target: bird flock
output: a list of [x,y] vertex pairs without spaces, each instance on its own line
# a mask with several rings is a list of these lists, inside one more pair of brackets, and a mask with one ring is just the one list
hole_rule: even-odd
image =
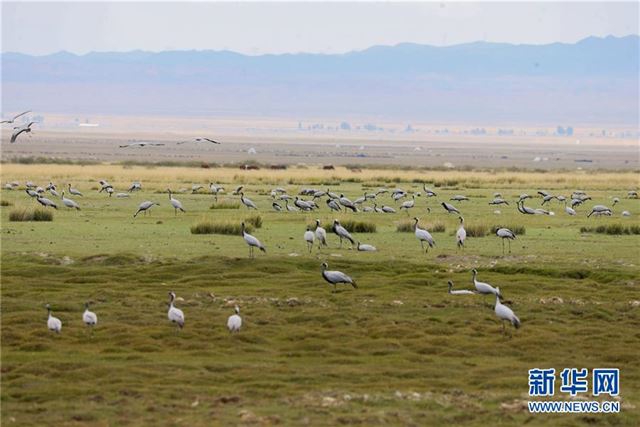
[[[424,185],[422,192],[410,192],[399,188],[393,189],[381,188],[374,192],[367,192],[353,201],[343,194],[321,189],[302,188],[297,195],[292,196],[282,187],[273,188],[270,193],[272,209],[277,212],[318,212],[324,204],[330,212],[394,214],[402,211],[413,212],[421,209],[417,201],[419,197],[438,198],[437,193]],[[503,296],[499,288],[477,280],[478,272],[475,268],[472,272],[473,289],[453,289],[453,282],[448,280],[448,294],[453,295],[491,295],[495,297],[494,313],[504,326],[507,321],[516,329],[520,327],[521,321],[509,307],[502,302]],[[58,193],[56,184],[51,182],[44,188],[27,181],[24,192],[44,207],[58,209],[55,200],[59,197],[65,207],[76,210],[81,209],[78,203],[65,196],[65,190]],[[564,205],[567,215],[576,216],[576,209],[592,198],[583,191],[575,191],[568,197],[539,190],[541,206],[547,206],[556,201]],[[467,234],[464,226],[465,222],[460,209],[448,202],[463,203],[469,201],[469,196],[455,195],[448,200],[439,202],[446,214],[458,215],[459,225],[455,234],[455,243],[459,251],[466,248]],[[336,218],[331,224],[329,230],[338,240],[338,248],[342,248],[347,241],[352,249],[363,252],[374,252],[378,250],[375,246],[357,240]],[[323,228],[320,219],[315,219],[315,227],[307,226],[302,235],[308,252],[312,253],[315,246],[319,250],[329,247],[327,229]],[[337,292],[337,285],[349,285],[354,289],[359,289],[355,279],[341,270],[329,270],[328,262],[323,262],[320,267],[321,276],[332,288],[332,292]],[[416,215],[413,219],[414,234],[425,254],[437,247],[434,237]],[[167,318],[179,330],[185,326],[185,313],[176,306],[176,294],[170,291]],[[554,215],[553,211],[524,205],[527,200],[531,202],[534,198],[526,194],[521,194],[514,203],[518,212],[525,215]],[[267,248],[261,240],[247,231],[246,224],[241,222],[241,235],[249,250],[249,257],[254,258],[256,249],[266,254]],[[138,181],[132,183],[125,192],[115,193],[114,186],[105,180],[100,180],[98,193],[105,193],[110,198],[114,193],[118,199],[142,190],[142,184]],[[232,193],[247,210],[259,210],[258,205],[245,194],[245,186],[239,185]],[[615,205],[620,203],[620,197],[614,197],[612,207],[594,205],[586,217],[612,216]],[[511,253],[511,242],[518,238],[513,231],[504,227],[499,227],[494,234],[501,240],[503,255],[505,251],[505,240]],[[234,306],[234,313],[228,318],[227,327],[230,332],[238,332],[242,325],[239,306]],[[47,304],[48,316],[47,325],[50,330],[60,334],[62,327],[62,321],[52,315],[51,306]],[[82,317],[84,324],[92,330],[98,324],[96,313],[90,311],[88,302]],[[182,202],[176,199],[172,190],[167,188],[168,199],[175,215],[186,212]],[[161,204],[151,200],[141,202],[132,217],[149,214],[151,209]],[[209,191],[216,201],[219,194],[225,191],[223,185],[208,183]],[[501,194],[495,193],[488,204],[510,206],[509,201],[503,198]],[[68,182],[64,188],[68,194],[78,198],[85,195]],[[195,183],[191,188],[191,193],[197,193],[207,187]],[[384,203],[384,197],[390,197],[390,204],[401,203],[398,210]],[[5,185],[6,189],[14,190],[20,186],[16,181]],[[632,199],[638,198],[637,191],[628,191],[627,198]],[[431,208],[423,205],[424,213],[431,214]],[[44,196],[48,191],[53,200]],[[622,216],[629,216],[628,211],[623,211]],[[188,189],[184,188],[179,191],[184,194]],[[326,203],[317,203],[324,198]]]

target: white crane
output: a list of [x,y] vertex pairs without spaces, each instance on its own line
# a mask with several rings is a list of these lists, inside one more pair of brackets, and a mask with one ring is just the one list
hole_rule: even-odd
[[257,210],[258,209],[255,203],[251,200],[245,197],[243,192],[240,192],[241,200],[242,203],[249,209],[253,209]]
[[309,253],[311,253],[314,244],[314,240],[315,236],[313,231],[311,231],[309,226],[307,226],[306,231],[304,234],[304,239],[307,245]]
[[505,328],[504,321],[509,321],[517,330],[521,324],[520,320],[510,308],[500,302],[500,292],[499,288],[496,288],[497,291],[495,307],[495,313],[498,318],[502,321],[503,333],[505,332]]
[[476,290],[478,294],[485,295],[491,294],[496,296],[503,297],[496,286],[496,288],[487,283],[477,281],[477,275],[478,273],[476,269],[472,269],[473,277],[473,282]]
[[322,246],[328,246],[326,239],[326,231],[320,224],[320,220],[316,218],[316,223],[315,236],[318,242],[318,249],[321,249]]
[[16,119],[26,114],[31,112],[31,110],[28,110],[16,115],[11,119],[1,121],[0,124],[4,124],[5,123],[9,124],[13,124]]
[[97,314],[89,310],[89,307],[90,303],[86,301],[85,306],[85,310],[83,313],[82,319],[86,326],[89,327],[91,332],[93,332],[93,328],[97,325]]
[[470,199],[466,196],[462,195],[455,195],[449,199],[452,201],[467,201]]
[[249,247],[249,254],[250,258],[254,258],[254,247],[256,247],[261,251],[266,253],[266,248],[257,238],[246,232],[245,222],[242,222],[241,226],[241,230],[243,238]]
[[130,196],[130,194],[128,193],[117,193],[116,196],[116,198],[129,198]]
[[80,210],[80,208],[78,204],[74,201],[71,199],[65,197],[65,193],[66,192],[62,191],[61,199],[64,205],[68,208],[77,209],[75,210]]
[[48,329],[55,332],[59,334],[60,333],[62,328],[62,324],[61,320],[55,317],[51,314],[51,308],[49,304],[45,304],[48,312],[48,316],[47,325]]
[[29,123],[21,126],[15,127],[10,140],[10,143],[15,143],[19,135],[23,133],[29,133],[32,131],[31,126],[36,123],[35,122],[31,122]]
[[453,290],[453,283],[452,281],[448,281],[448,293],[454,295],[475,295],[477,292],[470,290]]
[[496,235],[501,238],[502,242],[503,256],[504,254],[504,243],[505,239],[508,241],[509,245],[509,253],[511,253],[510,243],[512,239],[513,240],[516,239],[516,235],[512,231],[507,228],[500,228],[496,231]]
[[238,305],[235,305],[234,312],[234,314],[230,316],[229,317],[227,321],[227,327],[230,333],[240,332],[238,331],[241,329],[242,323],[242,319],[240,316],[240,310]]
[[168,190],[169,198],[171,204],[174,208],[174,213],[177,217],[177,211],[179,210],[184,213],[186,212],[183,207],[182,203],[178,200],[176,199],[172,196],[172,192],[169,188]]
[[362,244],[359,240],[357,243],[357,250],[359,251],[372,252],[377,251],[377,248],[369,244]]
[[[418,226],[419,220],[416,216],[414,219],[415,223],[414,225],[415,233],[416,238],[420,241],[422,249],[427,253],[429,248],[433,248],[435,246],[435,242],[431,234],[425,229],[423,229]],[[428,245],[425,251],[424,242],[427,242]]]
[[138,209],[134,215],[133,214],[134,219],[140,212],[144,212],[145,215],[154,205],[160,206],[160,204],[152,201],[144,201],[139,205]]
[[171,323],[175,323],[177,326],[176,332],[184,327],[185,319],[184,314],[182,310],[174,306],[174,302],[176,298],[176,294],[172,291],[168,293],[170,298],[169,307],[167,315],[168,319]]
[[393,207],[389,207],[389,206],[384,205],[379,209],[381,209],[383,213],[396,213],[396,211]]
[[441,204],[445,210],[449,213],[455,213],[459,215],[460,215],[460,211],[452,205],[448,203],[444,202],[441,203]]
[[349,232],[343,227],[337,219],[335,219],[333,223],[332,230],[339,237],[340,241],[340,249],[342,246],[342,240],[345,239],[349,240],[351,242],[352,248],[355,243],[354,239],[353,238]]
[[464,226],[464,220],[462,216],[459,217],[460,223],[460,225],[456,233],[456,238],[457,246],[459,249],[464,247],[465,242],[467,234],[465,229]]
[[336,284],[349,284],[353,286],[356,290],[358,287],[355,281],[351,277],[340,271],[331,270],[327,270],[329,264],[325,262],[322,265],[322,277],[331,285],[333,285],[333,292],[336,292]]

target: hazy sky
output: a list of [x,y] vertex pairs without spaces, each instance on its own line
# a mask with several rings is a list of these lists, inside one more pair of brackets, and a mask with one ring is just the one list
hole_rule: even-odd
[[540,44],[554,42],[574,42],[590,35],[601,36],[639,34],[639,3],[635,1],[623,3],[599,2],[528,2],[476,3],[448,2],[416,3],[261,3],[109,2],[1,2],[2,51],[44,54],[65,50],[76,53],[95,51],[127,51],[137,49],[156,51],[171,49],[226,49],[249,54],[300,52],[336,53],[362,49],[378,44],[390,45],[402,42],[447,45],[482,40],[500,42]]

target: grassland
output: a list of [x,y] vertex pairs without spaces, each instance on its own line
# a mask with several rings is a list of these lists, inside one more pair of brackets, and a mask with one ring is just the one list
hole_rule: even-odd
[[[12,205],[0,207],[2,230],[2,425],[206,425],[229,424],[333,425],[344,424],[377,425],[640,425],[639,307],[638,236],[581,233],[579,228],[610,224],[640,225],[640,201],[622,198],[637,185],[637,174],[443,172],[294,169],[283,171],[245,171],[217,169],[4,164],[1,183],[29,179],[39,184],[72,182],[86,197],[74,197],[82,211],[58,210],[51,222],[8,222],[11,209],[33,209],[37,203],[21,191],[2,190],[1,197]],[[408,214],[330,214],[323,203],[316,214],[272,212],[269,190],[278,184],[295,194],[302,187],[330,188],[354,198],[381,185],[420,191],[424,180],[439,191],[438,201],[463,192],[471,201],[457,204],[469,224],[526,226],[526,234],[514,242],[511,254],[504,255],[495,235],[468,239],[465,251],[457,251],[452,231],[458,228],[458,217],[447,215],[433,199],[418,198],[412,214],[427,223],[443,223],[447,231],[434,233],[437,246],[425,256],[412,233],[395,231]],[[534,367],[620,367],[622,411],[621,415],[530,416],[523,403],[528,400],[527,370]],[[175,194],[188,212],[175,216],[164,191],[212,182],[223,184],[228,190],[219,203],[238,200],[229,194],[236,184],[245,184],[245,194],[258,204],[264,224],[253,232],[268,248],[250,261],[247,248],[239,235],[191,235],[190,227],[202,221],[237,222],[256,214],[245,209],[210,209],[214,197],[206,194]],[[318,217],[326,227],[334,217],[375,223],[377,232],[355,234],[362,242],[376,245],[378,253],[362,253],[337,246],[337,238],[329,236],[330,248],[307,254],[302,236],[307,225]],[[574,189],[586,190],[594,198],[573,217],[565,216],[561,204],[550,205],[556,216],[524,216],[510,206],[496,208],[487,204],[496,190],[509,200],[523,192],[533,194],[540,188],[567,195]],[[470,269],[478,268],[481,280],[500,286],[508,303],[520,317],[524,327],[505,337],[492,311],[490,298],[453,296],[446,293],[446,280],[453,280],[458,288],[471,287]],[[322,261],[355,277],[360,286],[333,294],[319,274]],[[186,317],[186,328],[177,334],[166,319],[167,291],[175,290]],[[143,191],[123,200],[97,193],[97,180],[105,178],[122,191],[134,180],[142,180]],[[614,195],[622,199],[611,218],[585,218],[590,204],[610,204]],[[80,321],[84,301],[93,301],[100,323],[90,336]],[[238,302],[245,324],[240,334],[230,336],[223,325]],[[46,302],[65,324],[59,336],[46,331]],[[131,217],[142,200],[159,201],[148,216]],[[621,210],[630,210],[631,218],[621,218]]]

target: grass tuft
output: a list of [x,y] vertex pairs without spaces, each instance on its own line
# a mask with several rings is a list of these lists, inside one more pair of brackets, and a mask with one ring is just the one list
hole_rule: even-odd
[[636,235],[640,234],[640,226],[638,225],[609,224],[605,225],[604,224],[593,227],[581,227],[580,230],[581,233],[593,233],[613,235]]
[[236,201],[230,200],[224,200],[217,202],[215,202],[208,208],[213,210],[218,209],[239,209],[240,205],[240,203]]
[[10,212],[9,216],[9,220],[14,222],[33,221],[53,221],[53,211],[48,211],[41,209],[37,208],[33,210],[27,209],[14,209]]
[[481,237],[485,237],[490,231],[490,227],[485,224],[470,224],[464,226],[468,237],[475,237],[473,238]]
[[12,204],[6,200],[0,200],[0,206],[4,207],[11,206]]
[[262,217],[259,215],[255,215],[247,217],[244,220],[245,224],[250,225],[257,229],[261,228],[263,223]]
[[[203,221],[191,226],[191,234],[211,234],[234,235],[241,235],[241,223],[226,221],[223,222]],[[251,224],[246,224],[246,231],[250,233],[254,229]]]
[[375,223],[364,221],[360,221],[348,219],[340,222],[340,223],[346,230],[350,232],[361,233],[374,233],[378,230]]
[[[421,224],[420,227],[426,229],[430,232],[440,233],[446,231],[446,227],[444,223],[439,221],[435,221],[437,222]],[[415,222],[411,220],[405,220],[397,223],[396,228],[396,232],[414,232],[414,226]]]

